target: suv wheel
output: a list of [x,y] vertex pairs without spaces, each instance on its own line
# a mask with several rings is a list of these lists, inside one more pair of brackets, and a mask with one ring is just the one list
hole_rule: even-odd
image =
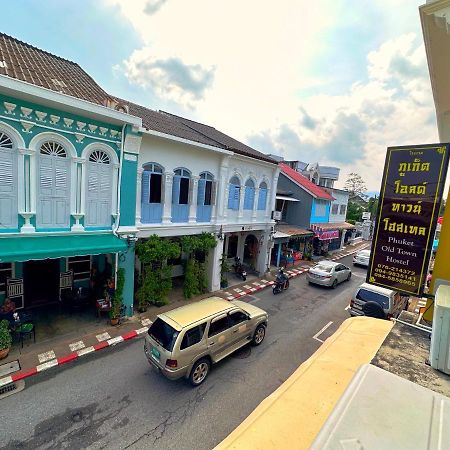
[[261,324],[256,328],[253,338],[252,343],[252,345],[256,346],[260,345],[263,341],[265,337],[265,326]]
[[209,360],[204,358],[197,361],[192,368],[189,378],[189,380],[192,386],[199,386],[207,377],[209,373],[211,364]]

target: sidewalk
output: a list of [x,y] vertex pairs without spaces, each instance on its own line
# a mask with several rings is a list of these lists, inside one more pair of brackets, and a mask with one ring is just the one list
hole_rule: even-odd
[[[196,302],[213,295],[229,300],[237,299],[264,289],[272,285],[274,277],[275,270],[263,278],[259,278],[252,282],[248,281],[213,293],[207,293],[189,300],[177,299],[162,307],[152,307],[144,313],[135,315],[116,327],[105,324],[97,327],[90,333],[86,334],[73,333],[57,337],[53,339],[30,345],[28,351],[19,354],[13,350],[8,357],[0,361],[0,389],[15,382],[32,376],[56,366],[68,363],[86,355],[103,349],[138,337],[147,331],[149,326],[155,319],[157,315],[184,305]],[[357,252],[361,249],[370,246],[369,242],[362,242],[334,253],[329,259],[336,260]],[[297,277],[310,269],[308,268],[317,262],[310,261],[300,261],[297,266],[286,268],[285,272],[291,277]]]

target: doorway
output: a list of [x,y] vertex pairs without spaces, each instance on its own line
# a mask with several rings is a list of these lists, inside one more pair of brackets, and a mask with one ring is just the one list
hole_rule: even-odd
[[258,251],[258,239],[252,234],[248,234],[245,240],[244,247],[244,253],[243,262],[247,265],[254,270],[256,265],[256,259]]
[[60,259],[48,259],[46,260],[29,261],[24,263],[24,291],[25,307],[34,307],[58,301],[59,299],[59,287]]

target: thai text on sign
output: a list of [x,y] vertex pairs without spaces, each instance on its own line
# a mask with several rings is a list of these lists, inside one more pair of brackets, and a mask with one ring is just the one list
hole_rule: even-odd
[[387,151],[371,253],[371,257],[367,277],[367,282],[388,288],[417,295],[422,293],[432,245],[449,159],[449,144],[435,144],[406,147],[389,147]]

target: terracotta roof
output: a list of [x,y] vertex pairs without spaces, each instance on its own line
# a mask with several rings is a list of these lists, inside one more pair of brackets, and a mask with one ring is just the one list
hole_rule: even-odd
[[355,228],[355,226],[349,223],[345,222],[340,222],[338,223],[321,223],[311,224],[311,227],[315,228],[318,231],[341,230],[342,229],[351,229]]
[[312,231],[302,228],[287,224],[285,225],[280,224],[276,226],[276,230],[282,233],[286,234],[290,236],[311,235],[315,234]]
[[279,164],[282,172],[301,187],[311,194],[313,197],[326,200],[332,201],[335,199],[330,194],[318,186],[295,170],[291,168],[287,165],[283,163]]
[[0,32],[0,75],[13,78],[84,100],[103,105],[110,96],[77,64],[32,46],[5,34]]

